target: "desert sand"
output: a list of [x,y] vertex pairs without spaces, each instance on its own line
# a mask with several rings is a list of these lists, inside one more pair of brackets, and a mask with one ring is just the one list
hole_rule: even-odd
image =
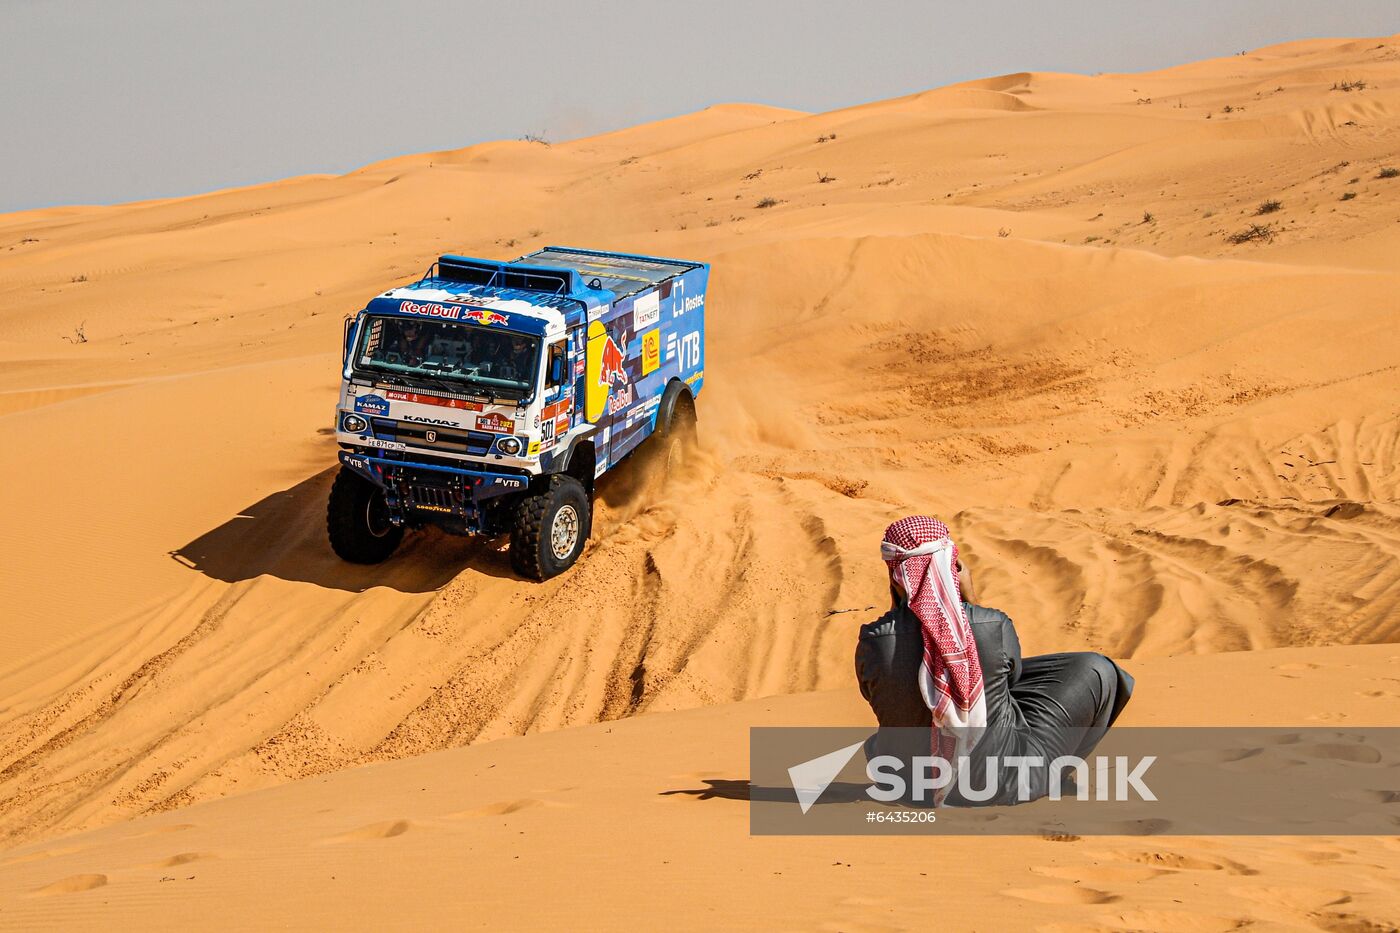
[[[1400,176],[1400,62],[1399,37],[1299,42],[1138,75],[1011,74],[820,115],[738,103],[574,142],[496,142],[197,197],[0,215],[0,422],[6,429],[0,502],[0,926],[431,925],[899,928],[1186,929],[1390,929],[1400,916],[1395,838],[750,838],[744,800],[748,725],[870,723],[850,670],[855,629],[887,601],[877,540],[886,522],[914,510],[947,518],[988,601],[1012,615],[1028,653],[1093,648],[1122,659],[1140,683],[1124,721],[1137,724],[1379,725],[1400,723],[1400,368]],[[596,535],[576,569],[541,586],[514,579],[500,544],[424,533],[377,569],[340,564],[323,539],[341,320],[386,286],[414,279],[443,251],[507,259],[552,242],[712,261],[701,449],[682,475],[661,479],[621,469],[604,480]]]

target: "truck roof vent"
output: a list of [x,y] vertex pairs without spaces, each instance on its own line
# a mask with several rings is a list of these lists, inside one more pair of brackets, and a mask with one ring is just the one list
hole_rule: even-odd
[[439,258],[438,275],[443,279],[471,284],[500,288],[506,288],[557,295],[568,295],[575,289],[574,279],[577,273],[567,269],[515,265],[452,255],[445,255]]

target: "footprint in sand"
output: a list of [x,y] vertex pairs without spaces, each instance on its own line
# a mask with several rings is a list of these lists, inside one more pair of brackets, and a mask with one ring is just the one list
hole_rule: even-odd
[[1034,873],[1043,876],[1077,883],[1088,882],[1096,884],[1139,883],[1161,875],[1174,873],[1169,869],[1140,864],[1128,865],[1033,866],[1030,870]]
[[1350,893],[1342,890],[1314,888],[1298,885],[1286,887],[1238,887],[1229,889],[1228,893],[1236,897],[1262,904],[1285,907],[1298,911],[1314,911],[1323,907],[1336,906],[1348,903],[1352,900]]
[[1380,751],[1373,747],[1359,743],[1327,743],[1323,744],[1301,746],[1296,749],[1298,753],[1308,757],[1323,760],[1332,760],[1366,764],[1377,764],[1383,759]]
[[363,826],[345,833],[331,837],[324,841],[334,843],[373,840],[393,838],[401,836],[417,825],[407,820],[388,820]]
[[56,881],[37,889],[34,893],[39,896],[47,896],[80,892],[105,886],[108,882],[107,875],[96,873],[73,875]]
[[1369,804],[1387,804],[1400,803],[1400,790],[1361,789],[1338,792],[1330,795],[1334,798]]
[[1214,860],[1167,851],[1140,851],[1132,852],[1112,853],[1113,857],[1150,866],[1189,871],[1224,871],[1230,874],[1241,875],[1256,875],[1257,871],[1242,864],[1228,859]]
[[459,819],[486,816],[501,816],[508,815],[526,810],[544,807],[562,807],[566,805],[557,802],[540,800],[535,798],[523,798],[496,802],[482,806],[450,814],[448,818]]
[[1063,884],[1024,889],[1004,890],[1002,894],[1031,902],[1047,904],[1104,904],[1120,900],[1117,896],[1104,891],[1072,884]]
[[1238,930],[1251,925],[1251,920],[1241,917],[1227,917],[1186,910],[1163,910],[1142,909],[1124,912],[1116,917],[1121,925],[1113,929],[1151,930],[1157,933],[1222,933]]
[[69,847],[43,851],[12,857],[0,862],[0,866],[9,866],[32,862],[83,851],[84,846]]
[[200,860],[216,858],[212,853],[186,852],[173,855],[142,866],[146,868],[165,868],[178,866]]
[[126,837],[132,839],[137,839],[166,834],[185,831],[195,828],[195,824],[175,824],[168,826],[164,826],[155,828]]

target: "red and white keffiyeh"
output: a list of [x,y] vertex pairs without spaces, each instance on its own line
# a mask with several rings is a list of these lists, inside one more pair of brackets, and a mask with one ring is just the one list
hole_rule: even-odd
[[[956,768],[958,757],[969,755],[987,721],[983,674],[970,623],[963,610],[957,573],[958,551],[944,522],[925,516],[908,516],[887,527],[880,549],[892,579],[907,595],[909,607],[921,623],[925,654],[919,672],[919,690],[933,717],[932,752]],[[945,792],[938,792],[935,803],[941,803]]]

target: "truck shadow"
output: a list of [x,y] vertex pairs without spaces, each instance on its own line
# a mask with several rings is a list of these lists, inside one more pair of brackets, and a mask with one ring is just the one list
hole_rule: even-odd
[[229,583],[266,575],[354,593],[381,585],[407,593],[434,592],[463,571],[472,570],[488,576],[516,579],[501,540],[455,537],[431,529],[409,533],[398,551],[382,565],[366,566],[345,563],[330,550],[325,530],[325,509],[331,483],[338,467],[332,467],[240,510],[236,516],[169,554],[172,559],[205,575]]

